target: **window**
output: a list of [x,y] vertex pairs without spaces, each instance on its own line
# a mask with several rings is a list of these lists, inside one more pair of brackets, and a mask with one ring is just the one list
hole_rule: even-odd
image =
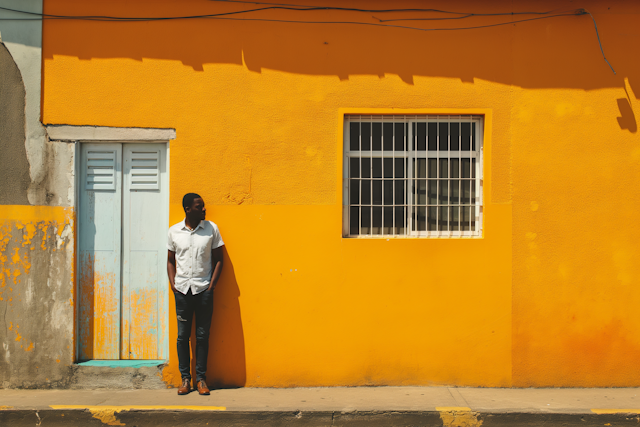
[[482,116],[462,115],[369,116],[348,114],[345,118],[344,147],[344,202],[343,235],[352,237],[387,236],[465,237],[481,236],[482,210]]

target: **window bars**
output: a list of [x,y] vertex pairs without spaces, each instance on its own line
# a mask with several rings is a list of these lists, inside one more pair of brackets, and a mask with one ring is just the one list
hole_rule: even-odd
[[346,115],[345,120],[344,145],[344,204],[343,235],[353,237],[412,236],[439,237],[481,237],[482,216],[482,116],[472,115],[377,115]]

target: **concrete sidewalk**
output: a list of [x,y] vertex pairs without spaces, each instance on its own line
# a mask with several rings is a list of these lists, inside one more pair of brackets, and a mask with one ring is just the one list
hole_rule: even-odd
[[566,425],[597,426],[639,425],[640,419],[640,389],[632,388],[585,389],[505,389],[483,388],[417,387],[337,387],[333,388],[295,388],[291,389],[249,388],[214,390],[210,396],[200,396],[196,391],[186,396],[178,396],[175,389],[161,390],[0,390],[0,426],[42,425],[175,425],[187,423],[191,425],[282,425],[329,426],[333,425],[462,426],[501,426]]

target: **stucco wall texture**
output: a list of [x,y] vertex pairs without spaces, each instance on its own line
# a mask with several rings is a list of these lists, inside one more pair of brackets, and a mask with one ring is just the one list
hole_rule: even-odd
[[0,136],[0,151],[2,155],[0,159],[0,198],[0,204],[28,204],[27,193],[30,184],[29,169],[25,145],[25,88],[20,71],[7,48],[0,43],[0,88]]
[[73,358],[74,317],[73,280],[73,210],[69,208],[40,206],[0,206],[0,299],[2,342],[0,353],[0,385],[4,388],[10,387],[33,388],[66,387],[69,383]]
[[[0,13],[0,31],[3,39],[0,45],[0,319],[0,387],[20,387],[31,388],[64,387],[69,383],[74,355],[73,335],[74,327],[73,279],[74,242],[73,229],[73,187],[74,175],[73,144],[49,142],[40,121],[41,75],[41,21],[17,22],[8,19],[25,17],[2,9]],[[42,1],[0,0],[1,7],[26,10],[37,13],[42,11]]]
[[[640,321],[639,218],[640,141],[637,132],[640,86],[638,2],[585,0],[579,4],[569,1],[430,2],[428,8],[481,13],[588,9],[597,21],[606,55],[618,73],[614,75],[602,58],[590,16],[559,17],[477,30],[431,32],[348,24],[309,24],[210,19],[128,23],[48,20],[44,22],[43,123],[54,124],[175,128],[178,134],[170,149],[170,223],[182,220],[181,196],[191,190],[203,194],[211,219],[219,225],[226,244],[225,270],[217,288],[208,375],[213,385],[290,386],[441,384],[476,386],[640,386]],[[476,239],[342,239],[342,113],[356,109],[373,113],[483,110],[486,116],[484,180],[484,237]],[[47,0],[44,13],[64,15],[169,16],[215,13],[255,7],[202,0],[86,2]],[[234,17],[321,21],[360,21],[380,23],[381,14],[340,11],[309,12],[270,10]],[[403,25],[427,28],[491,24],[518,19],[492,16],[450,21],[399,21]],[[428,7],[421,1],[326,1],[322,5],[376,9]],[[171,323],[171,355],[163,377],[168,384],[178,384],[175,318]],[[387,17],[417,17],[412,13],[383,14]]]

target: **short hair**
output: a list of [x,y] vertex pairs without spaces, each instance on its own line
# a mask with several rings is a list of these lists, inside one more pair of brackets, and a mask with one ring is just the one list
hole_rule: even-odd
[[192,206],[195,199],[200,198],[201,198],[201,196],[195,193],[188,193],[184,195],[182,203],[183,204],[183,208],[186,212],[186,208]]

